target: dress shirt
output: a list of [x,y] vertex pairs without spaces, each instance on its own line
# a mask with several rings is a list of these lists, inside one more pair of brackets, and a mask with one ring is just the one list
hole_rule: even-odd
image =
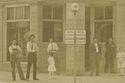
[[20,46],[16,45],[11,45],[9,48],[10,55],[11,54],[15,52],[15,50],[13,49],[17,49],[20,53],[21,51],[21,50]]
[[38,47],[36,43],[34,42],[28,42],[27,45],[27,51],[30,52],[37,52],[38,51]]
[[54,43],[49,43],[48,45],[47,52],[58,51],[59,49],[57,44],[53,42]]
[[98,53],[99,51],[98,45],[99,44],[95,43],[96,52]]

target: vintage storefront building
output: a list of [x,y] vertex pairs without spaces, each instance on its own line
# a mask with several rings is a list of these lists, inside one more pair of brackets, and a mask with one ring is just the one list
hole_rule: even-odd
[[[73,74],[73,72],[74,68],[75,68],[78,75],[80,74],[84,74],[84,72],[89,70],[89,46],[91,42],[93,37],[96,36],[99,41],[101,45],[101,48],[103,51],[101,58],[100,66],[101,68],[101,72],[105,71],[104,70],[105,58],[104,60],[105,52],[105,47],[104,45],[108,38],[111,37],[113,38],[115,42],[118,47],[121,46],[125,47],[125,32],[124,34],[125,28],[125,1],[123,0],[0,0],[0,70],[7,71],[9,71],[11,67],[9,62],[10,60],[10,56],[8,50],[8,46],[12,43],[10,42],[14,39],[18,40],[18,43],[21,47],[23,51],[23,55],[20,57],[24,71],[26,70],[26,62],[27,58],[25,48],[26,50],[26,38],[29,33],[32,33],[36,35],[36,40],[38,44],[40,49],[38,57],[38,72],[47,72],[47,67],[48,65],[47,60],[48,56],[47,51],[46,52],[47,48],[48,41],[50,37],[54,39],[58,44],[59,46],[59,50],[56,56],[56,62],[57,71],[62,74]],[[78,3],[79,7],[79,9],[75,16],[72,10],[72,3]],[[75,47],[73,43],[74,37],[74,32],[76,35],[76,44]],[[82,35],[84,36],[79,36]]]

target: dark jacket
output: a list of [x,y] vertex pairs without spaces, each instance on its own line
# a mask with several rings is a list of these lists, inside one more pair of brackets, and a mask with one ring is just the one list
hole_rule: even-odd
[[100,44],[98,43],[97,42],[99,51],[97,54],[96,49],[96,48],[94,43],[93,42],[90,46],[90,63],[94,64],[96,61],[96,57],[100,58],[101,55],[101,51]]
[[108,41],[105,46],[106,46],[106,52],[105,56],[108,58],[109,57],[115,57],[116,55],[116,46],[114,42],[110,43]]

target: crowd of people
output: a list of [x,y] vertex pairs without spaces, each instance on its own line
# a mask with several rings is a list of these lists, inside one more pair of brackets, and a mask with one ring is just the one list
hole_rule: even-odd
[[[15,67],[16,69],[16,66],[21,80],[29,80],[31,67],[33,64],[33,80],[40,80],[37,77],[37,57],[39,49],[38,45],[37,44],[34,40],[35,40],[35,36],[36,35],[32,34],[28,37],[29,39],[26,44],[27,54],[27,68],[26,77],[25,77],[21,67],[19,56],[21,55],[22,51],[19,45],[18,45],[16,40],[12,40],[12,44],[9,47],[10,57],[12,72],[12,80],[15,81],[16,79]],[[123,76],[125,72],[125,53],[122,47],[119,48],[118,53],[116,49],[116,44],[114,43],[112,38],[109,38],[108,42],[105,45],[106,49],[105,56],[105,72],[109,72],[109,68],[111,73],[115,73],[116,71],[114,70],[116,65],[117,65],[117,69],[118,69],[121,76]],[[102,54],[100,45],[96,38],[93,38],[93,41],[90,46],[90,75],[93,76],[94,74],[98,76],[100,75],[100,65],[99,67],[100,63],[101,57]],[[55,73],[57,69],[56,69],[54,57],[59,49],[58,45],[54,42],[52,38],[51,39],[50,37],[49,42],[47,49],[48,55],[49,55],[48,60],[48,66],[49,78],[53,78]],[[115,60],[117,63],[118,64],[115,64]]]
[[[27,46],[26,44],[27,52],[27,59],[28,57],[27,64],[27,70],[26,77],[25,77],[21,67],[19,56],[21,55],[22,51],[19,45],[18,45],[16,40],[12,40],[12,43],[9,47],[10,57],[12,72],[12,80],[15,81],[16,79],[16,72],[15,70],[16,66],[19,74],[20,79],[23,80],[29,80],[31,67],[33,64],[33,80],[39,80],[37,77],[37,57],[39,49],[38,45],[37,44],[34,40],[35,40],[35,35],[33,34],[32,33],[29,37],[29,41],[27,41]],[[47,51],[49,55],[48,62],[49,63],[48,68],[49,74],[49,78],[53,78],[54,74],[54,73],[56,70],[55,64],[54,57],[56,53],[59,49],[57,44],[53,42],[53,40],[54,39],[50,38],[50,41],[47,48]]]

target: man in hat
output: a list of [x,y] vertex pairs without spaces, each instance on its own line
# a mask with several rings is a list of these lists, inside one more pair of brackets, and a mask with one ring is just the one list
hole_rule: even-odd
[[32,33],[29,37],[29,42],[27,42],[27,46],[28,58],[27,70],[26,79],[28,80],[30,76],[30,70],[33,63],[33,80],[40,80],[36,77],[37,73],[37,59],[38,47],[34,40],[35,39],[35,35],[33,34]]

